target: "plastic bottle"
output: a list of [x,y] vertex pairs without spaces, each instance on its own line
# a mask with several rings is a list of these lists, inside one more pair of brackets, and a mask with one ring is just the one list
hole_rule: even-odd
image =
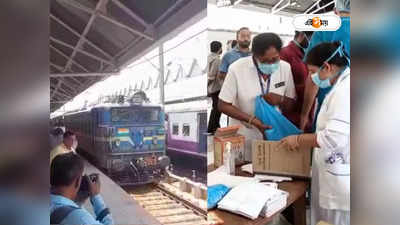
[[231,142],[227,142],[225,143],[224,160],[224,165],[226,169],[227,174],[234,175],[235,173],[235,158],[234,153],[232,150],[232,144]]

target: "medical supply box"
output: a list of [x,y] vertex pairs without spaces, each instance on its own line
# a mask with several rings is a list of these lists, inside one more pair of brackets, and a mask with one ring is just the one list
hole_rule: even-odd
[[306,178],[310,177],[310,171],[311,149],[302,149],[290,151],[287,146],[279,145],[280,141],[274,141],[252,140],[252,157],[253,173],[262,173],[276,175],[280,175],[292,177],[302,177]]
[[227,142],[231,142],[231,150],[234,154],[235,158],[235,164],[239,165],[244,163],[245,157],[244,151],[245,137],[237,133],[240,127],[239,124],[235,126],[231,126],[222,128],[218,128],[215,134],[214,139],[214,165],[216,168],[223,165],[223,156],[225,151],[226,151],[225,147]]

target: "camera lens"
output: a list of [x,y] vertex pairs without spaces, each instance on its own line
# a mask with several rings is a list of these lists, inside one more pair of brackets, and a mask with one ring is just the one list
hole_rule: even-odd
[[90,178],[92,182],[96,182],[98,179],[98,174],[92,174],[91,173]]

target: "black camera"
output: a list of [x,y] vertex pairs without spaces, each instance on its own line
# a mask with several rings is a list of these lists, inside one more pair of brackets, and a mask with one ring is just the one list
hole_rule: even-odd
[[81,184],[75,200],[75,202],[79,205],[83,205],[90,195],[89,190],[89,181],[87,180],[91,179],[92,182],[97,182],[98,178],[98,174],[91,174],[89,175],[83,175],[81,180]]
[[89,193],[89,182],[88,178],[89,179],[93,182],[97,182],[99,177],[99,174],[92,174],[88,175],[83,175],[81,180],[81,184],[80,187],[79,192],[86,193],[86,192]]

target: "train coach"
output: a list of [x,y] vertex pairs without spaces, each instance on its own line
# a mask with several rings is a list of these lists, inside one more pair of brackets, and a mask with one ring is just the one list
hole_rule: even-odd
[[184,155],[190,155],[205,158],[207,157],[207,138],[206,134],[207,130],[207,110],[203,110],[189,110],[171,111],[167,113],[168,117],[167,124],[167,151]]

